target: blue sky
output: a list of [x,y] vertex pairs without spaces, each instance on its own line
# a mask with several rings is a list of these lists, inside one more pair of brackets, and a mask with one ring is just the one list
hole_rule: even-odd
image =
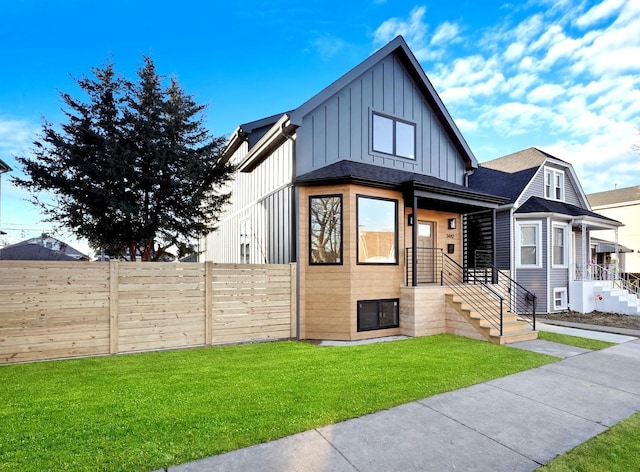
[[[534,146],[572,163],[586,193],[640,184],[640,155],[630,147],[640,142],[640,0],[533,0],[517,2],[462,0],[457,2],[388,0],[283,2],[231,1],[16,0],[4,2],[0,16],[0,39],[3,55],[0,65],[0,158],[20,173],[13,156],[26,153],[44,118],[56,124],[63,120],[58,90],[81,97],[72,78],[84,76],[111,56],[118,71],[132,78],[143,54],[152,56],[160,73],[177,76],[184,89],[208,107],[207,124],[213,135],[229,135],[237,125],[297,107],[396,36],[402,33],[480,162]],[[11,186],[5,173],[2,183],[0,228],[9,234],[0,237],[0,245],[54,230],[25,199],[24,192]],[[74,237],[64,230],[56,235],[71,242]]]

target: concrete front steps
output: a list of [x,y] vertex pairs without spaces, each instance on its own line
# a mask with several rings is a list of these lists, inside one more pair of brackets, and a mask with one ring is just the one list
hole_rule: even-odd
[[618,287],[614,287],[612,283],[594,286],[594,295],[596,298],[596,310],[604,312],[640,316],[640,303],[637,297],[626,290]]
[[[477,290],[473,293],[463,298],[449,289],[445,296],[446,302],[464,318],[487,340],[496,344],[508,344],[517,342],[537,339],[538,333],[531,329],[528,322],[520,318],[516,314],[503,312],[502,337],[499,330],[500,322],[499,315],[500,311],[499,304],[489,295]],[[487,307],[492,304],[493,306],[489,314],[481,314],[473,306],[480,306]]]

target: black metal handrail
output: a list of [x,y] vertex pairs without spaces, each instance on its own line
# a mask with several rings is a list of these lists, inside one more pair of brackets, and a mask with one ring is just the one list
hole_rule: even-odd
[[535,331],[536,327],[536,314],[537,296],[512,278],[506,273],[499,269],[492,263],[491,256],[480,251],[477,251],[474,256],[474,264],[475,268],[468,270],[474,272],[476,278],[480,278],[486,283],[491,283],[503,296],[507,303],[509,311],[517,315],[528,322]]
[[[499,331],[501,337],[503,333],[503,320],[504,298],[495,290],[474,274],[461,266],[439,248],[417,248],[415,260],[417,260],[416,273],[417,284],[436,283],[448,287],[456,295],[471,306],[476,313]],[[414,257],[413,248],[406,248],[406,282],[408,286],[413,284],[413,263]],[[479,286],[482,294],[478,293]]]

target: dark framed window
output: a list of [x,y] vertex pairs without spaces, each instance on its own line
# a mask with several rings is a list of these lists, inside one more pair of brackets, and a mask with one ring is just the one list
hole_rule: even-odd
[[372,117],[372,151],[411,159],[415,159],[416,125],[413,123],[373,112]]
[[357,320],[357,327],[358,331],[363,331],[392,328],[397,328],[399,325],[399,299],[381,299],[379,300],[366,300],[358,301]]
[[324,196],[309,196],[309,264],[342,264],[343,259],[342,250],[342,241],[343,237],[342,230],[343,225],[342,220],[342,195],[328,195]]
[[358,236],[357,245],[357,264],[398,264],[398,202],[395,200],[357,195],[357,232]]

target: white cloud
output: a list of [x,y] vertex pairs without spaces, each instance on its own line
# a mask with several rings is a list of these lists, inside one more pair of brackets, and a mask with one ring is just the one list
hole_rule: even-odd
[[525,49],[525,44],[518,42],[510,44],[504,54],[504,58],[508,61],[515,61],[521,58]]
[[529,102],[537,103],[544,102],[551,102],[557,97],[563,94],[565,91],[564,87],[557,84],[544,84],[537,87],[528,94],[527,98]]
[[[11,154],[23,152],[25,146],[28,146],[34,139],[37,127],[25,120],[14,119],[12,118],[0,117],[0,147],[3,153],[11,153]],[[3,157],[5,161],[7,160]]]
[[424,21],[424,17],[426,12],[426,6],[413,7],[408,20],[404,20],[396,17],[384,21],[376,30],[374,34],[374,42],[379,45],[388,42],[398,35],[402,35],[410,46],[419,50],[425,47],[425,40],[427,29],[427,25]]
[[344,48],[345,44],[342,40],[332,35],[324,34],[316,38],[313,42],[313,46],[319,54],[322,59],[326,60],[330,59],[340,52]]
[[[430,78],[479,159],[496,157],[531,146],[539,146],[562,158],[566,158],[580,169],[579,177],[588,181],[596,192],[600,181],[594,174],[608,163],[607,172],[620,172],[636,170],[636,174],[624,175],[625,180],[635,179],[634,185],[640,185],[638,167],[630,156],[640,161],[638,154],[630,151],[632,142],[640,143],[636,130],[640,123],[640,61],[640,1],[604,0],[595,6],[573,1],[535,0],[521,6],[516,13],[525,12],[544,4],[544,9],[524,17],[515,14],[504,17],[504,21],[484,31],[458,21],[445,20],[439,25],[431,25],[439,35],[433,34],[432,43],[438,45],[437,52],[428,48],[424,40],[429,26],[425,22],[425,8],[415,8],[407,19],[382,23],[388,29],[393,25],[397,34],[412,25],[418,32],[418,42],[410,45],[429,74]],[[491,154],[480,156],[478,149]]]
[[455,23],[445,22],[438,26],[435,31],[431,39],[430,44],[433,45],[439,45],[454,42],[458,42],[459,40],[458,36],[460,32],[460,27]]
[[594,6],[584,14],[579,17],[575,22],[577,26],[584,28],[590,27],[598,22],[611,16],[618,12],[621,6],[624,4],[625,0],[605,0]]

